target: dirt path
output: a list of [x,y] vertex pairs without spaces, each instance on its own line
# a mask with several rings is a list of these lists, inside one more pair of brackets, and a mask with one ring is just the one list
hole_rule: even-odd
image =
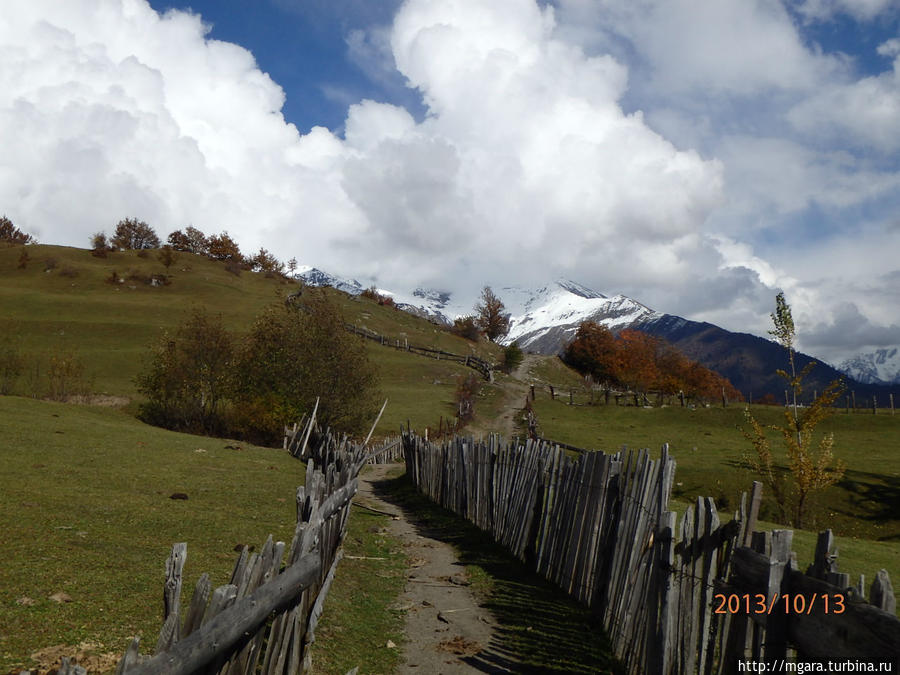
[[470,589],[464,566],[459,562],[456,552],[451,545],[428,536],[426,528],[410,513],[384,499],[378,484],[385,481],[389,472],[396,474],[396,465],[375,465],[367,468],[360,477],[359,491],[356,500],[359,504],[395,515],[388,527],[389,533],[400,540],[410,561],[405,589],[396,606],[406,611],[406,630],[407,642],[398,672],[404,674],[450,675],[465,673],[500,673],[513,672],[500,665],[485,665],[478,655],[490,644],[495,623],[489,612],[481,607]]
[[523,433],[523,425],[521,417],[526,398],[529,394],[532,377],[531,368],[541,357],[529,354],[524,354],[523,361],[504,383],[502,398],[500,405],[501,412],[496,418],[486,419],[477,418],[467,429],[467,433],[471,433],[477,436],[489,433],[500,433],[506,440]]

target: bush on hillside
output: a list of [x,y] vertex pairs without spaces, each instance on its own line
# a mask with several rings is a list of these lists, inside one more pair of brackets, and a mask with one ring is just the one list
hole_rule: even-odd
[[173,264],[177,261],[179,254],[169,243],[161,247],[157,255],[157,258],[161,264],[163,264],[167,271],[168,271],[172,264]]
[[317,418],[322,425],[350,434],[362,434],[374,419],[379,401],[377,374],[373,365],[369,362],[364,344],[345,330],[343,317],[322,291],[304,294],[301,302],[271,306],[261,314],[240,346],[236,369],[235,418],[236,427],[242,434],[264,442],[275,443],[280,442],[284,425],[298,420],[304,412],[311,412],[318,397]]
[[90,239],[91,251],[92,256],[100,258],[106,258],[108,253],[111,249],[107,236],[104,232],[97,232],[92,235]]
[[476,342],[479,340],[481,333],[474,316],[466,316],[455,319],[452,328],[450,329],[452,333],[468,340]]
[[226,261],[232,261],[238,263],[242,263],[244,258],[237,243],[230,236],[227,232],[222,232],[221,234],[209,237],[207,241],[207,255],[211,260]]
[[84,362],[74,350],[63,349],[51,354],[48,359],[46,368],[48,385],[47,397],[56,401],[66,401],[72,396],[87,395],[90,391],[90,386],[85,374]]
[[458,376],[455,394],[455,399],[458,419],[457,428],[460,428],[474,419],[476,398],[481,388],[481,379],[473,373],[463,376]]
[[345,330],[342,316],[322,293],[305,293],[301,301],[269,307],[257,318],[247,335],[234,337],[222,327],[221,318],[213,318],[197,309],[173,335],[165,335],[153,348],[149,365],[137,379],[139,391],[149,398],[140,415],[147,422],[174,429],[211,434],[229,433],[259,443],[278,445],[282,439],[284,425],[296,422],[319,401],[317,416],[320,423],[350,434],[362,433],[378,411],[377,372],[367,357],[364,344]]
[[164,334],[152,349],[149,366],[136,378],[138,391],[147,397],[147,402],[141,406],[141,418],[150,423],[172,429],[211,434],[223,433],[225,403],[230,392],[233,378],[234,339],[224,327],[221,316],[211,316],[201,309],[195,309],[174,334]]
[[503,368],[506,373],[510,373],[516,369],[521,364],[524,359],[524,355],[521,349],[516,342],[513,342],[504,349],[503,358]]
[[260,248],[259,252],[249,259],[249,263],[253,272],[272,272],[280,275],[284,269],[284,264],[278,260],[275,256],[264,248]]

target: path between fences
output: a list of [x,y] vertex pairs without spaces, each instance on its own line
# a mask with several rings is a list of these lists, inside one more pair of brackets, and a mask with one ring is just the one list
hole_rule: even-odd
[[[399,540],[410,562],[405,588],[395,606],[406,613],[405,633],[408,640],[397,673],[442,673],[446,675],[486,672],[467,663],[464,658],[475,656],[491,643],[495,623],[489,612],[482,608],[472,592],[463,567],[452,545],[424,534],[414,515],[382,498],[378,484],[386,479],[390,472],[396,473],[399,465],[382,464],[369,467],[360,477],[359,489],[355,503],[394,515],[387,528],[390,535]],[[500,666],[490,672],[511,672]]]

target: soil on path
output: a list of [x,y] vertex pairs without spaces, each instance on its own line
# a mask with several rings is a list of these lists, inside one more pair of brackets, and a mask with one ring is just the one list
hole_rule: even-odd
[[488,664],[484,652],[491,642],[495,621],[487,610],[480,606],[469,585],[469,581],[453,547],[445,542],[429,537],[426,530],[413,514],[384,500],[378,487],[389,475],[397,475],[397,465],[372,465],[360,475],[357,503],[393,515],[387,530],[401,542],[410,562],[405,589],[397,603],[397,608],[406,611],[406,644],[397,672],[405,674],[449,675],[467,673],[502,673],[515,672],[502,663]]
[[533,381],[532,367],[545,357],[531,354],[524,354],[522,363],[511,373],[503,384],[502,398],[499,404],[499,413],[495,418],[483,419],[476,416],[476,420],[467,427],[466,432],[477,436],[486,434],[490,432],[499,433],[503,438],[508,439],[524,433],[523,409],[530,390],[530,386]]

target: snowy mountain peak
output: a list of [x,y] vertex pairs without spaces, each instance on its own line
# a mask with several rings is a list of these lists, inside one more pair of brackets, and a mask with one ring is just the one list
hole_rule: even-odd
[[310,286],[316,287],[329,286],[347,293],[351,295],[358,295],[362,293],[364,289],[361,283],[353,279],[347,279],[333,275],[311,266],[300,266],[294,277]]
[[879,349],[873,352],[861,354],[846,360],[838,366],[839,370],[855,380],[867,384],[891,384],[900,383],[900,348],[891,348]]
[[505,341],[510,342],[516,341],[522,347],[536,349],[549,339],[559,343],[560,332],[568,337],[574,334],[579,324],[585,321],[595,321],[615,331],[660,315],[644,305],[622,295],[607,297],[588,288],[570,281],[557,281],[555,284],[539,289],[523,304],[521,312],[514,312],[511,318],[511,329]]
[[573,281],[564,279],[558,279],[555,283],[559,286],[573,294],[588,299],[603,299],[608,297]]

